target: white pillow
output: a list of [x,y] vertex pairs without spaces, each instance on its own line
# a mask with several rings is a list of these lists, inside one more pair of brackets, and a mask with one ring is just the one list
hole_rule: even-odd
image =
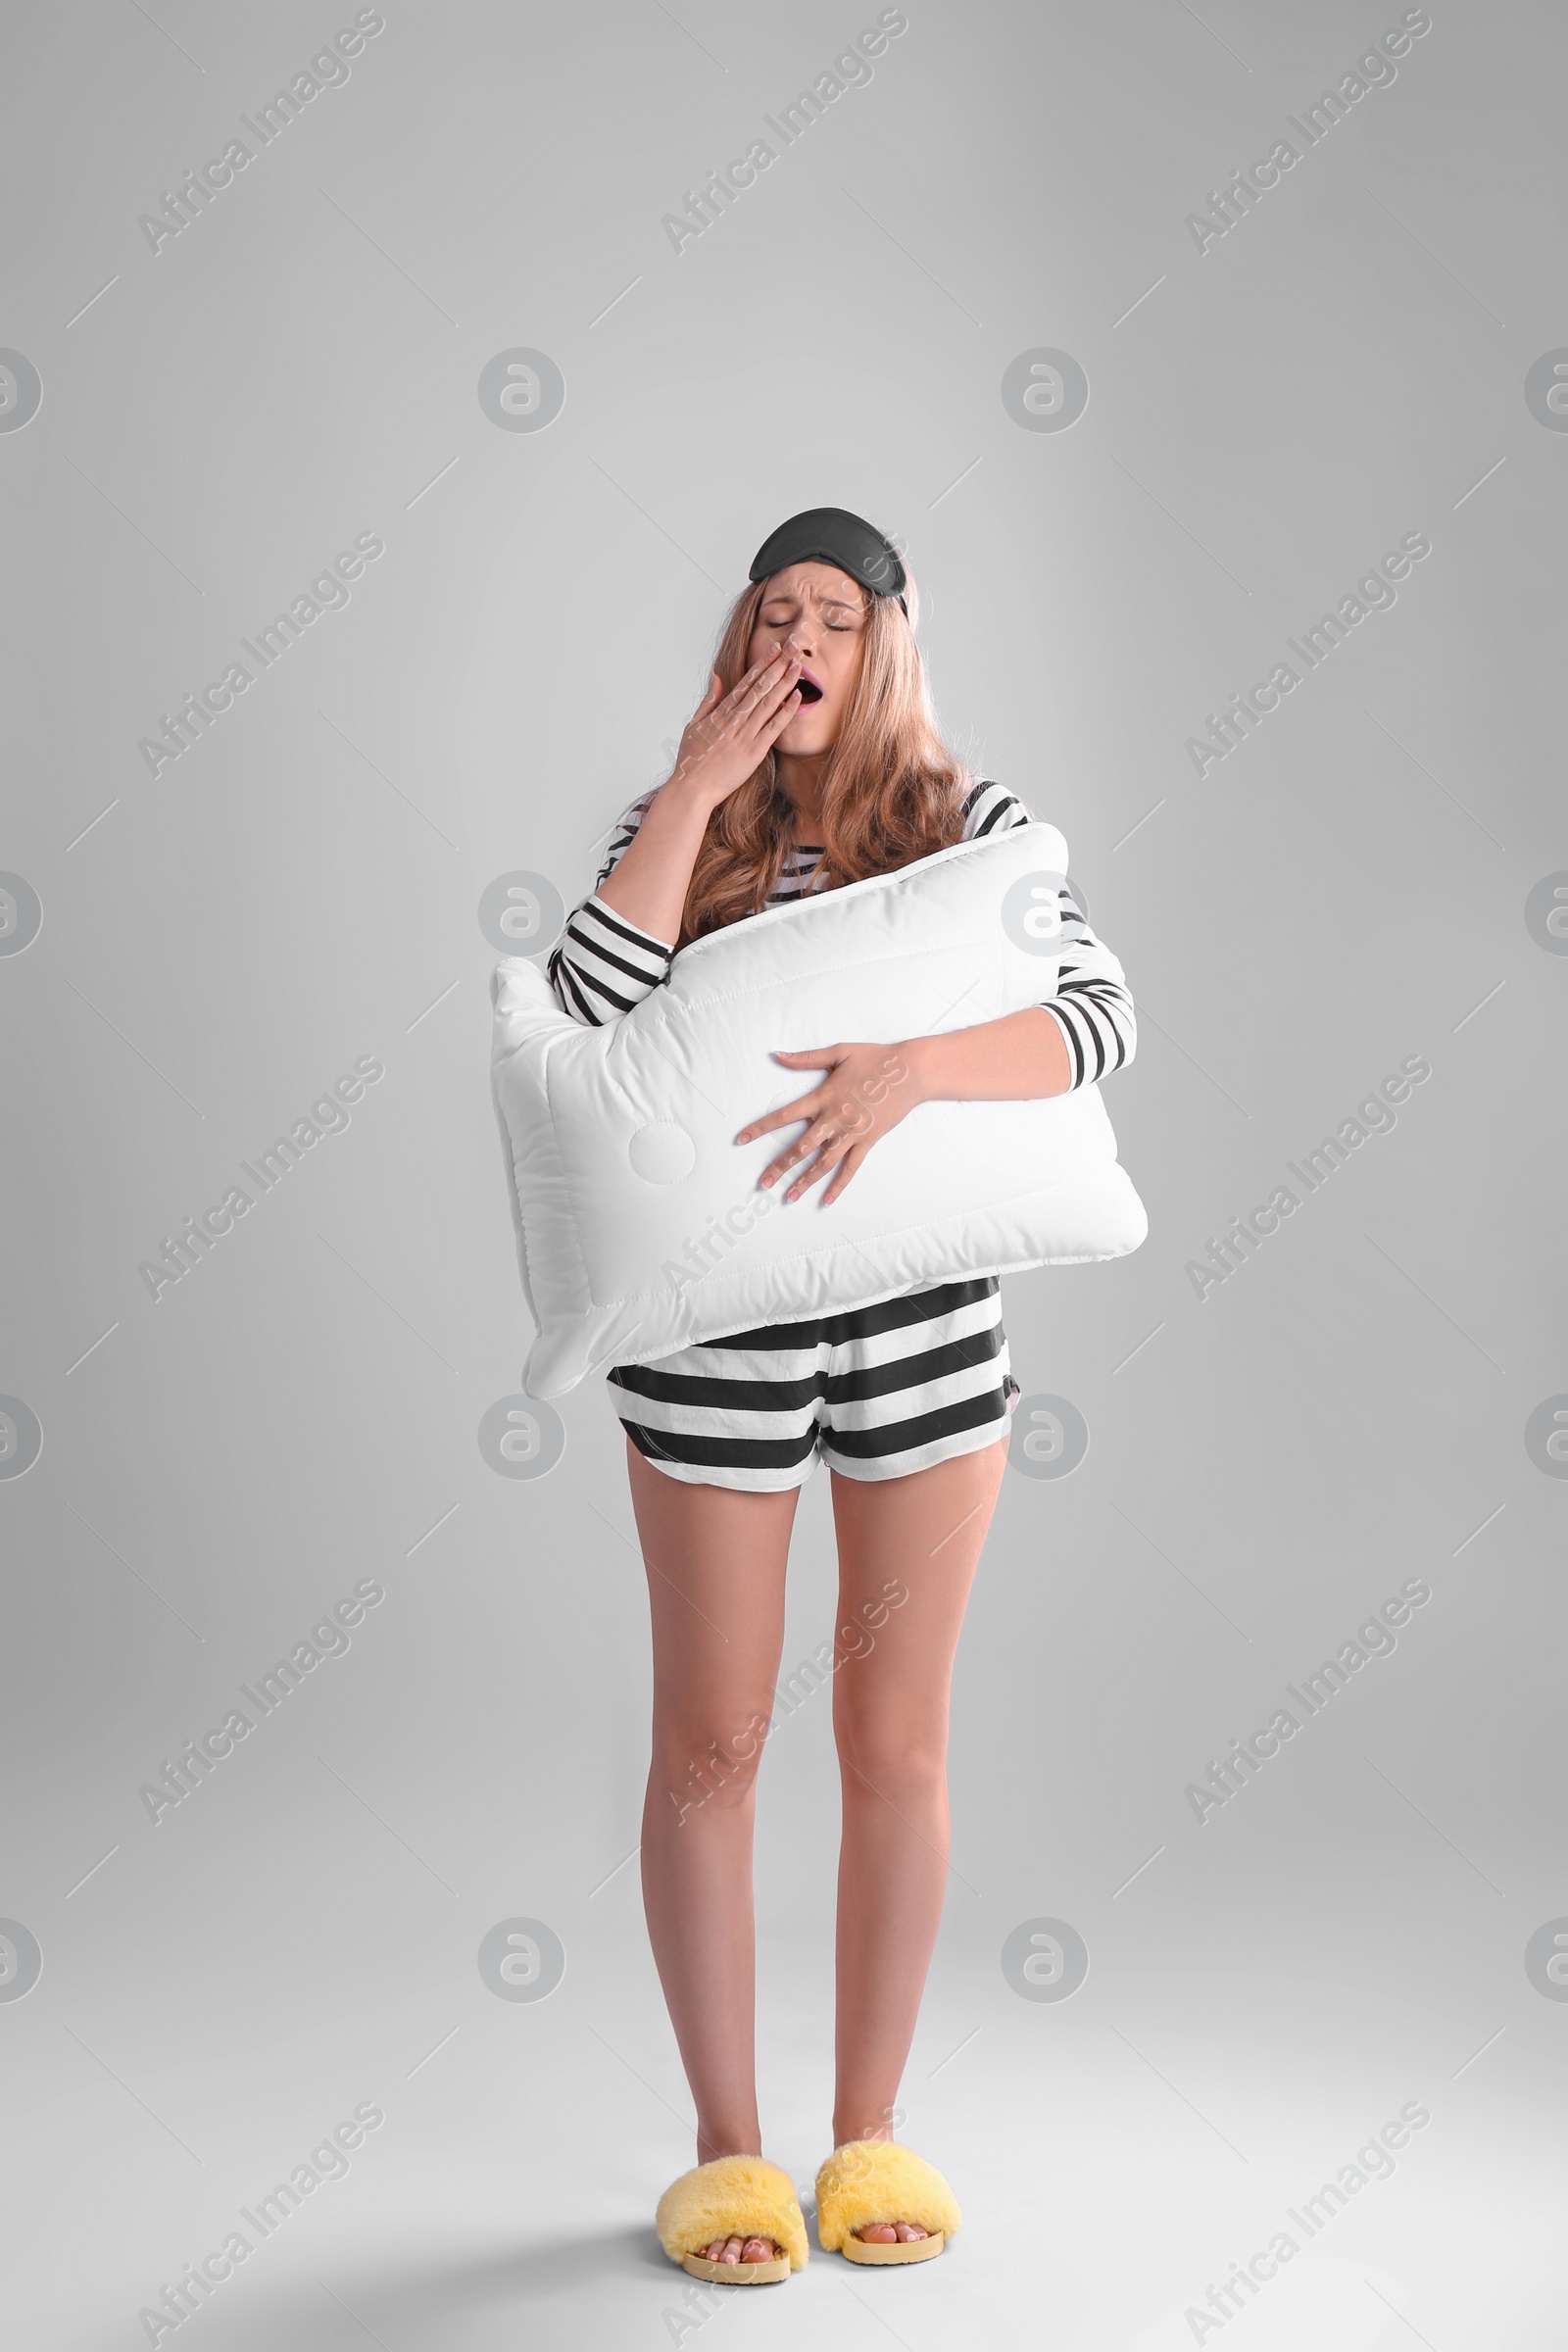
[[924,1283],[1122,1255],[1146,1238],[1147,1213],[1124,1171],[1097,1084],[1047,1100],[923,1102],[872,1147],[840,1200],[822,1207],[823,1179],[789,1207],[757,1180],[802,1127],[792,1123],[737,1148],[732,1138],[750,1120],[810,1092],[826,1074],[785,1070],[770,1054],[854,1040],[887,1042],[972,1026],[1042,1002],[1056,992],[1052,914],[1068,860],[1057,829],[1036,822],[944,850],[897,870],[760,912],[694,942],[675,956],[668,979],[615,1022],[593,1028],[565,1015],[537,962],[507,957],[494,972],[493,1088],[507,1152],[523,1292],[538,1329],[522,1377],[528,1396],[553,1398],[612,1362],[638,1363],[757,1326],[867,1305]]

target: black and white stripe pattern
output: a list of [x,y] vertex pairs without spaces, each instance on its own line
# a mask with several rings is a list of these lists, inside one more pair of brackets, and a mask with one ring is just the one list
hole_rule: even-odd
[[[773,1491],[803,1484],[820,1457],[845,1476],[873,1481],[903,1476],[998,1441],[1020,1389],[1010,1370],[998,1277],[987,1275],[924,1285],[877,1305],[769,1326],[673,1351],[652,1363],[612,1367],[608,1392],[632,1443],[646,1458],[676,1480],[748,1491]],[[668,978],[674,952],[605,906],[596,895],[634,837],[653,795],[647,793],[622,814],[590,897],[574,909],[546,968],[561,1004],[573,1018],[593,1026],[613,1020]],[[1045,1004],[1065,1036],[1074,1087],[1131,1061],[1137,1040],[1133,1009],[1119,964],[1061,892],[1064,940],[1056,995]],[[996,782],[981,781],[964,801],[962,839],[1034,821],[1022,802]],[[798,846],[767,904],[786,904],[811,890],[823,855],[820,845]]]
[[[596,895],[634,837],[654,794],[643,794],[621,816],[596,879],[595,892],[572,911],[562,940],[548,958],[547,972],[564,1011],[591,1026],[613,1020],[668,978],[674,952],[605,905]],[[1073,1087],[1099,1079],[1132,1060],[1136,1047],[1136,1019],[1119,961],[1095,936],[1064,891],[1060,896],[1064,942],[1056,995],[1043,1004],[1057,1022],[1066,1043]],[[995,781],[980,781],[964,801],[962,839],[973,839],[1034,821],[1019,798]],[[809,892],[823,855],[820,845],[798,845],[767,905],[787,904]]]
[[673,950],[633,925],[593,896],[571,912],[563,937],[548,958],[546,971],[564,1010],[586,1025],[602,1025],[627,1011],[668,977]]
[[639,1452],[678,1481],[760,1492],[801,1486],[820,1459],[860,1482],[893,1479],[996,1442],[1004,1434],[1018,1386],[1011,1374],[997,1277],[983,1276],[925,1286],[874,1305],[759,1329],[686,1348],[647,1364],[615,1366],[608,1376],[610,1397]]

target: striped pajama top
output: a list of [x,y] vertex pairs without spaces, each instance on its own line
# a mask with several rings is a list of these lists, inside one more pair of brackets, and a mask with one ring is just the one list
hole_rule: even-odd
[[[675,1478],[754,1489],[797,1484],[819,1442],[828,1462],[860,1478],[901,1476],[995,1437],[1018,1393],[1002,1325],[999,1277],[980,1275],[917,1288],[877,1305],[742,1333],[648,1363],[612,1369],[609,1392],[633,1443]],[[635,836],[652,792],[622,812],[589,897],[574,908],[546,967],[562,1009],[583,1024],[614,1021],[669,977],[674,951],[604,904],[596,894]],[[1096,1081],[1134,1058],[1137,1024],[1120,964],[1062,892],[1063,946],[1055,994],[1043,1004],[1065,1037],[1073,1087]],[[979,781],[963,802],[963,840],[1034,821],[1021,800],[995,781]],[[810,892],[823,855],[820,845],[797,846],[767,905],[786,904]],[[803,1073],[803,1092],[818,1081]]]
[[[624,1013],[668,978],[675,952],[602,903],[596,895],[635,836],[653,794],[648,792],[622,813],[596,880],[595,892],[574,909],[546,968],[562,1009],[583,1023],[599,1026]],[[1043,1004],[1065,1036],[1073,1086],[1095,1081],[1133,1060],[1137,1024],[1119,961],[1096,937],[1071,901],[1061,894],[1063,940],[1056,995]],[[979,781],[963,802],[963,841],[1032,822],[1031,812],[1014,794],[996,782]],[[798,845],[766,904],[770,906],[798,900],[810,889],[823,854],[820,845]]]

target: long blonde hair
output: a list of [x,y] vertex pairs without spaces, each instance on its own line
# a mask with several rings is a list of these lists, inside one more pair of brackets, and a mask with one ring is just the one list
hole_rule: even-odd
[[[907,620],[894,598],[861,591],[866,610],[859,677],[824,770],[821,826],[823,858],[814,888],[824,890],[892,870],[953,844],[960,838],[963,801],[973,779],[941,733],[912,621],[918,610],[911,578],[905,589],[912,616]],[[677,947],[760,909],[777,884],[796,839],[797,814],[770,749],[753,775],[712,811],[691,875]],[[746,672],[750,640],[768,582],[750,583],[728,612],[712,665],[727,695]]]

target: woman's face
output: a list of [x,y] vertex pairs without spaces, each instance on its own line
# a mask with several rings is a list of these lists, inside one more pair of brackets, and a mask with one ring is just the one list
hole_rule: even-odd
[[747,653],[747,666],[769,657],[781,645],[801,660],[802,706],[774,743],[783,753],[804,756],[823,753],[835,744],[860,672],[865,627],[865,592],[845,572],[825,562],[808,561],[773,575],[767,580]]

